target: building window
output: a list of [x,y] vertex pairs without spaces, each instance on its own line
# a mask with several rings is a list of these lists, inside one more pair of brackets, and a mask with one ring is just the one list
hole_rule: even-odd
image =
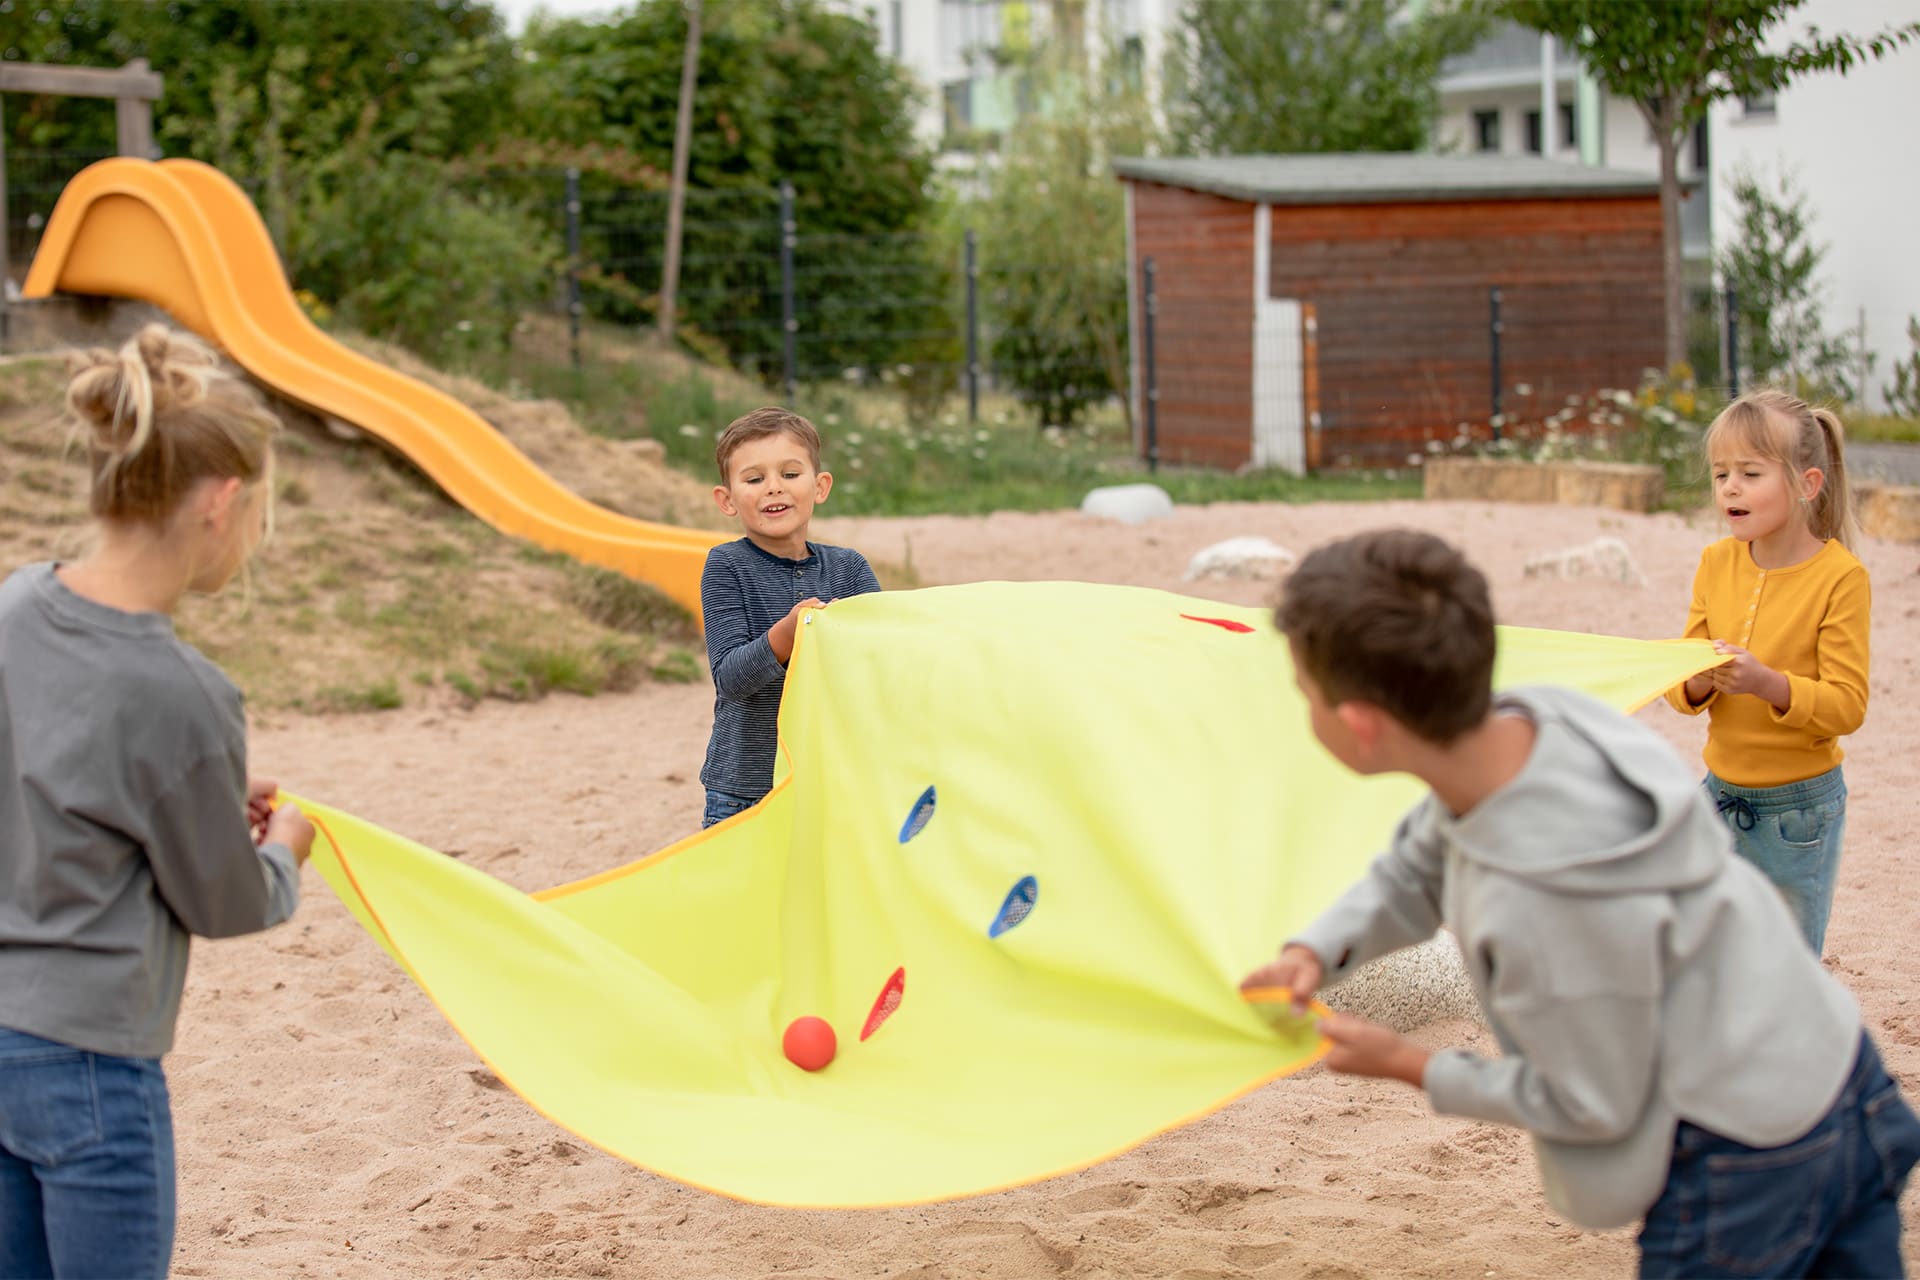
[[1703,118],[1695,123],[1692,133],[1691,142],[1692,161],[1695,171],[1703,174],[1709,171],[1709,133],[1707,120]]
[[1482,152],[1498,152],[1501,148],[1501,115],[1498,109],[1475,110],[1472,117],[1476,150]]
[[1743,118],[1770,118],[1776,115],[1776,98],[1774,90],[1767,90],[1754,94],[1741,96],[1741,100]]
[[972,127],[972,80],[960,79],[942,84],[944,142],[951,148],[966,146]]
[[[1559,137],[1556,150],[1564,152],[1577,146],[1577,135],[1575,110],[1572,104],[1558,104]],[[1538,108],[1527,112],[1527,151],[1532,154],[1542,154],[1541,114]]]

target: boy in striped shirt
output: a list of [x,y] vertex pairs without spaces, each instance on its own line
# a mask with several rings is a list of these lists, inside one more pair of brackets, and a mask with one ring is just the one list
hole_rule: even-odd
[[710,664],[716,691],[714,726],[700,777],[707,794],[702,827],[711,826],[751,807],[771,790],[779,703],[801,613],[838,599],[881,589],[870,566],[857,551],[808,541],[812,510],[828,498],[833,476],[821,468],[821,439],[814,425],[799,413],[769,405],[733,421],[722,434],[715,449],[721,481],[712,491],[719,509],[742,522],[744,537],[711,549],[702,576],[702,604]]

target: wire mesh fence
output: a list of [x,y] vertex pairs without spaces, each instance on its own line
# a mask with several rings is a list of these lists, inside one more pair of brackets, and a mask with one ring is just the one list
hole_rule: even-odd
[[[1536,408],[1610,387],[1634,388],[1660,360],[1659,308],[1641,283],[1396,290],[1389,280],[1372,294],[1331,292],[1270,314],[1257,302],[1248,314],[1202,301],[1150,317],[1154,291],[1129,278],[1124,245],[1077,273],[961,229],[879,232],[832,227],[803,191],[788,185],[690,189],[686,194],[675,314],[686,342],[790,397],[801,384],[886,385],[904,394],[911,413],[949,412],[957,399],[976,415],[983,393],[1015,397],[1040,425],[1065,424],[1100,404],[1142,412],[1137,435],[1143,457],[1226,465],[1385,465],[1466,423],[1496,433],[1523,401]],[[526,211],[555,269],[544,308],[573,322],[567,359],[581,360],[580,322],[651,327],[659,317],[669,209],[666,191],[588,170],[465,173],[455,183]],[[98,154],[18,151],[6,157],[6,229],[15,274],[23,276],[61,187]],[[1739,388],[1735,310],[1718,291],[1695,290],[1689,315],[1696,373],[1702,387]],[[1304,445],[1273,444],[1273,432],[1296,431]],[[1178,298],[1183,284],[1161,276],[1157,291]]]

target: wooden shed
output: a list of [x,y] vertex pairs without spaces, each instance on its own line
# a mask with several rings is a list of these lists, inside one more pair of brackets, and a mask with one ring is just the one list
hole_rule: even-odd
[[[1635,388],[1663,354],[1662,220],[1654,177],[1531,157],[1395,153],[1116,160],[1114,167],[1126,189],[1134,402],[1141,453],[1147,454],[1150,422],[1161,461],[1226,467],[1275,466],[1296,472],[1337,466],[1400,466],[1464,431],[1484,439],[1494,418],[1541,420],[1604,389]],[[1149,262],[1155,296],[1150,336],[1145,295]]]

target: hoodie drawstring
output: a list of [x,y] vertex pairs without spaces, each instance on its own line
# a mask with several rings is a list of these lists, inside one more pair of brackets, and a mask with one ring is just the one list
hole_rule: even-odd
[[1731,812],[1732,816],[1729,820],[1742,831],[1752,831],[1757,821],[1757,812],[1745,797],[1731,795],[1724,790],[1719,793],[1717,805],[1719,812],[1724,816]]

